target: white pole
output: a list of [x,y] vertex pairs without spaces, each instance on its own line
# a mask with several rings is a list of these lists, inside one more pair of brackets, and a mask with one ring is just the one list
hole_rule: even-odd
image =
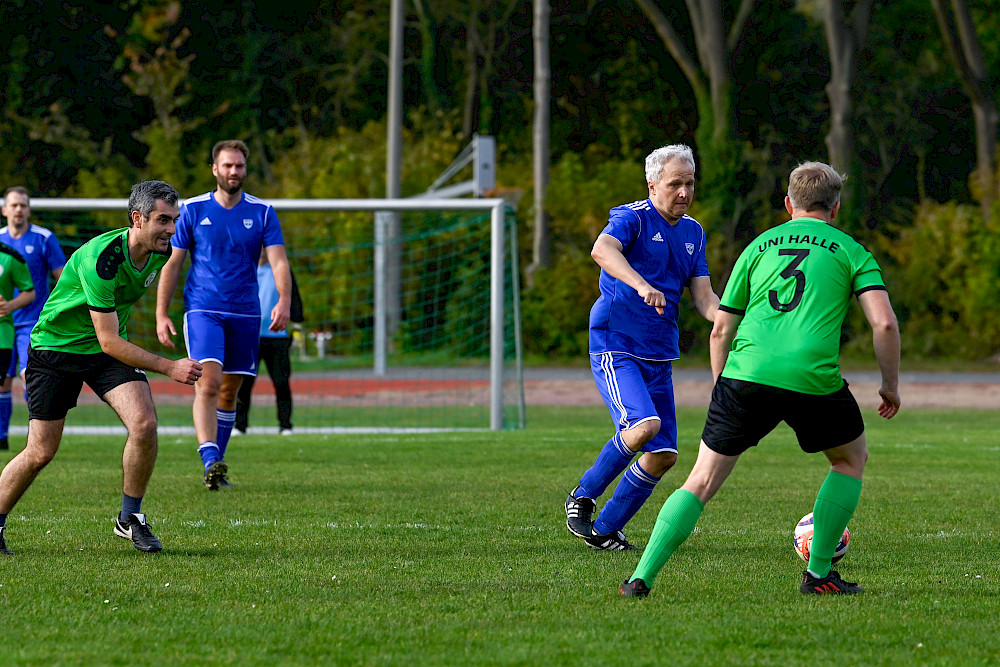
[[491,211],[491,252],[490,353],[490,430],[503,430],[503,379],[504,357],[504,288],[505,246],[504,242],[505,230],[505,216],[504,205],[501,201]]

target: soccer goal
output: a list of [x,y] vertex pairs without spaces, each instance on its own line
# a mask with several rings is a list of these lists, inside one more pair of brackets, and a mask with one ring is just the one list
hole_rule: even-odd
[[[521,349],[516,224],[503,199],[464,199],[423,198],[394,200],[270,199],[281,220],[290,261],[303,301],[305,321],[292,327],[292,360],[293,422],[297,433],[384,430],[422,431],[523,428],[525,420]],[[99,232],[126,224],[126,199],[37,199],[32,199],[33,221],[53,230],[68,253]],[[155,288],[134,307],[129,326],[129,339],[158,353],[171,354],[157,343],[155,332]],[[273,389],[263,368],[255,386],[250,422],[251,433],[273,431],[276,424]],[[190,404],[194,390],[150,374],[155,399],[160,406]],[[173,297],[171,316],[178,327],[182,321],[182,283]],[[160,418],[165,427],[190,425],[164,408]],[[398,215],[396,225],[386,225],[379,212]]]

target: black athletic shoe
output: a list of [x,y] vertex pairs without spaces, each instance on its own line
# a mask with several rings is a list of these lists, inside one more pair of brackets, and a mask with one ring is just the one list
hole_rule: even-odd
[[574,495],[578,488],[569,494],[565,503],[568,530],[575,536],[583,538],[590,538],[593,534],[593,522],[592,515],[596,508],[596,502],[590,498],[578,498]]
[[228,481],[227,477],[224,474],[220,480],[219,479],[218,486],[219,489],[232,489],[236,488],[235,485]]
[[5,527],[0,527],[0,555],[14,555],[14,552],[7,548],[4,536]]
[[120,518],[116,518],[114,530],[115,535],[127,540],[131,540],[136,549],[145,552],[158,552],[163,548],[160,541],[151,531],[146,522],[144,514],[134,513],[129,516],[128,522],[122,524]]
[[225,479],[228,471],[228,466],[223,460],[217,460],[210,465],[205,472],[204,481],[205,486],[210,490],[218,490],[221,481]]
[[626,581],[622,583],[619,590],[619,594],[624,597],[649,597],[650,589],[640,577],[631,581]]
[[837,571],[831,571],[825,578],[818,578],[813,576],[807,571],[803,571],[803,580],[799,588],[803,594],[839,594],[844,595],[861,593],[865,590],[856,583],[844,581]]
[[597,550],[628,551],[641,551],[640,548],[628,543],[622,531],[617,531],[613,533],[605,535],[600,535],[596,534],[591,537],[585,539],[586,544],[591,548]]
[[0,450],[9,450],[9,439],[7,438],[0,438]]

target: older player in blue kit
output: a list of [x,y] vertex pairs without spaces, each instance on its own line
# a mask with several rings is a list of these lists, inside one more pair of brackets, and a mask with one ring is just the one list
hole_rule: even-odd
[[[617,430],[565,501],[568,530],[596,550],[634,550],[622,530],[649,497],[660,478],[677,461],[677,436],[671,361],[679,357],[678,304],[686,286],[690,291],[696,308],[705,319],[713,322],[720,299],[713,290],[705,254],[706,235],[698,222],[686,214],[694,196],[695,166],[691,148],[674,144],[654,150],[645,160],[645,174],[649,191],[649,198],[611,209],[609,221],[595,243],[591,255],[601,268],[599,285],[601,294],[592,309],[590,320],[590,355],[593,375]],[[596,519],[592,519],[597,500],[621,472],[623,476]]]
[[244,376],[255,376],[261,315],[258,297],[257,264],[262,246],[273,271],[279,299],[271,314],[271,329],[278,332],[288,327],[291,299],[291,277],[278,216],[270,204],[243,191],[249,151],[245,143],[236,139],[217,142],[212,151],[212,170],[217,182],[217,189],[185,201],[177,225],[177,232],[172,238],[173,252],[160,277],[157,296],[157,334],[161,343],[172,348],[176,331],[168,313],[183,262],[190,251],[192,263],[184,288],[184,336],[189,356],[203,363],[205,373],[195,385],[193,419],[204,470],[204,485],[211,490],[230,485],[227,478],[228,464],[223,460],[235,420],[237,394]]

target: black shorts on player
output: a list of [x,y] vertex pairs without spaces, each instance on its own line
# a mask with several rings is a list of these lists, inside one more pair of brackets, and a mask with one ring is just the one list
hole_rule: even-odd
[[828,395],[812,395],[752,382],[719,377],[713,391],[702,439],[709,448],[722,455],[736,456],[756,445],[782,421],[786,422],[796,434],[800,448],[807,453],[814,453],[844,445],[860,437],[865,430],[859,407],[845,381],[840,390]]
[[148,382],[145,373],[106,354],[78,354],[47,350],[37,350],[29,348],[27,366],[25,372],[25,381],[28,397],[29,419],[52,421],[64,419],[71,408],[75,407],[84,382],[102,399],[111,390],[125,383],[136,381]]

